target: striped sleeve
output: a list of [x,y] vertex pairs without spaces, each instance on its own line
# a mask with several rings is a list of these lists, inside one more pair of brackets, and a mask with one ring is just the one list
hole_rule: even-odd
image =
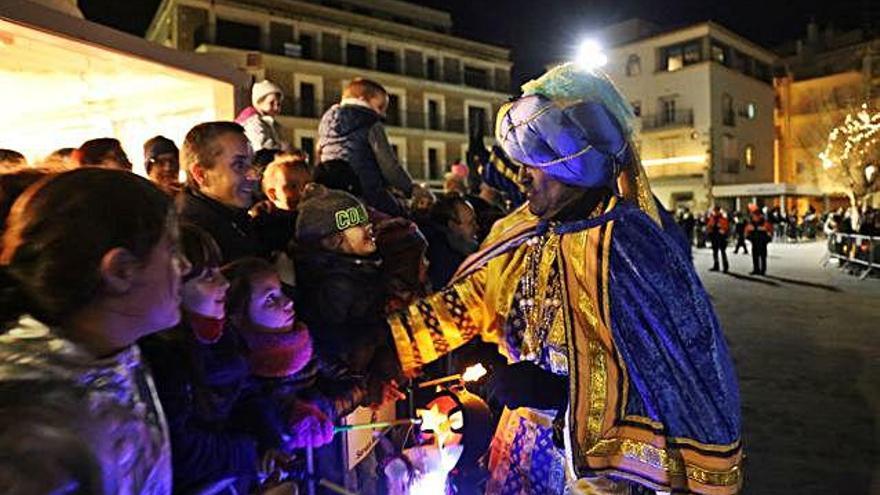
[[389,321],[403,372],[409,372],[435,360],[463,345],[480,334],[490,323],[491,319],[484,300],[484,286],[485,270],[481,270],[391,316]]

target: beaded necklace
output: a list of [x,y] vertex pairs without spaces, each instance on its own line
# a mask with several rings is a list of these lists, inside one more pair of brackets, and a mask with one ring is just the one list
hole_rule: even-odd
[[521,291],[522,297],[518,302],[526,322],[526,330],[524,334],[522,353],[523,358],[532,361],[537,361],[541,356],[547,336],[558,310],[562,305],[562,288],[559,278],[559,273],[554,259],[549,272],[543,292],[540,286],[540,270],[545,247],[552,233],[546,232],[543,234],[532,238],[527,241],[526,269],[521,282]]

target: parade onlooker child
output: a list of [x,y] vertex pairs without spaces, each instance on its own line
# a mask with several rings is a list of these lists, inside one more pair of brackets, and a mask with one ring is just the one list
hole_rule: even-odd
[[182,321],[176,327],[141,341],[141,345],[155,375],[158,393],[167,417],[170,432],[175,490],[180,493],[211,490],[229,486],[241,493],[248,493],[259,485],[258,459],[272,457],[282,445],[281,430],[271,400],[249,384],[249,368],[241,341],[236,334],[225,330],[226,317],[225,302],[229,283],[220,271],[221,253],[215,241],[202,229],[190,224],[181,226],[180,242],[184,254],[191,262],[192,267],[184,277],[181,301]]
[[283,137],[283,131],[280,124],[276,118],[281,112],[281,106],[284,96],[281,87],[268,80],[264,80],[253,84],[251,98],[252,106],[246,108],[236,117],[235,121],[243,126],[247,137],[255,151],[266,149],[285,151],[290,151],[290,146]]
[[393,380],[397,372],[389,343],[390,331],[383,314],[386,298],[382,280],[381,261],[365,205],[352,195],[315,184],[308,187],[299,208],[296,229],[297,298],[304,321],[309,325],[317,350],[323,359],[341,361],[354,373],[363,377],[372,393],[364,403],[381,403],[382,391],[395,386]]
[[282,415],[282,425],[289,440],[284,447],[293,448],[324,445],[332,439],[334,416],[326,404],[314,404],[305,399],[308,385],[314,385],[315,367],[303,373],[313,360],[312,342],[307,327],[296,318],[293,302],[284,292],[276,269],[267,261],[257,258],[243,258],[224,267],[223,272],[231,282],[227,303],[230,322],[244,342],[251,375],[268,396],[272,397]]
[[[27,189],[16,201],[8,218],[0,252],[0,380],[5,386],[18,384],[32,394],[40,394],[44,384],[57,382],[83,393],[80,407],[90,415],[85,419],[99,430],[108,448],[99,460],[104,493],[171,493],[171,455],[165,419],[149,372],[135,343],[141,337],[178,324],[180,277],[188,268],[187,260],[177,252],[177,224],[170,198],[146,180],[131,173],[88,167],[52,176]],[[37,474],[39,465],[56,461],[56,457],[36,455],[29,458]],[[100,493],[83,486],[64,486],[62,491]],[[46,397],[33,397],[35,405]],[[81,427],[73,420],[68,428]],[[50,418],[44,424],[51,429]]]
[[384,87],[377,82],[356,77],[345,89],[340,103],[332,106],[322,117],[319,128],[318,158],[321,163],[333,160],[345,160],[359,177],[363,190],[363,198],[368,205],[393,216],[406,216],[406,209],[403,202],[395,194],[401,194],[407,198],[411,196],[413,185],[410,175],[400,164],[387,137],[382,121],[388,108],[389,97]]

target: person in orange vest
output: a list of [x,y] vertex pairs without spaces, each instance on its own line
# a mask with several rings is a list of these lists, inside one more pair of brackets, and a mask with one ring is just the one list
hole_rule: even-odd
[[752,244],[753,271],[749,274],[756,275],[764,275],[766,272],[767,246],[772,239],[773,233],[773,226],[764,216],[760,210],[756,205],[750,205],[749,208],[751,212],[750,222],[746,227],[746,237]]
[[719,206],[715,206],[708,217],[706,226],[709,238],[712,246],[714,266],[709,271],[719,271],[719,251],[721,255],[723,270],[724,273],[728,273],[729,265],[726,253],[727,241],[729,230],[729,220],[725,212],[723,212]]

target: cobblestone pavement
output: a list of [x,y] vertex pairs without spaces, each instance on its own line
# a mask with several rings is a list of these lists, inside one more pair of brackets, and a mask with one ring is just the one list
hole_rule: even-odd
[[711,249],[694,250],[694,259],[703,281],[712,298],[734,356],[741,387],[746,453],[746,494],[880,494],[880,278],[861,281],[836,269],[836,263],[822,267],[824,243],[798,244],[770,244],[767,277],[750,277],[751,257],[728,251],[731,267],[729,275],[707,271],[712,263]]

